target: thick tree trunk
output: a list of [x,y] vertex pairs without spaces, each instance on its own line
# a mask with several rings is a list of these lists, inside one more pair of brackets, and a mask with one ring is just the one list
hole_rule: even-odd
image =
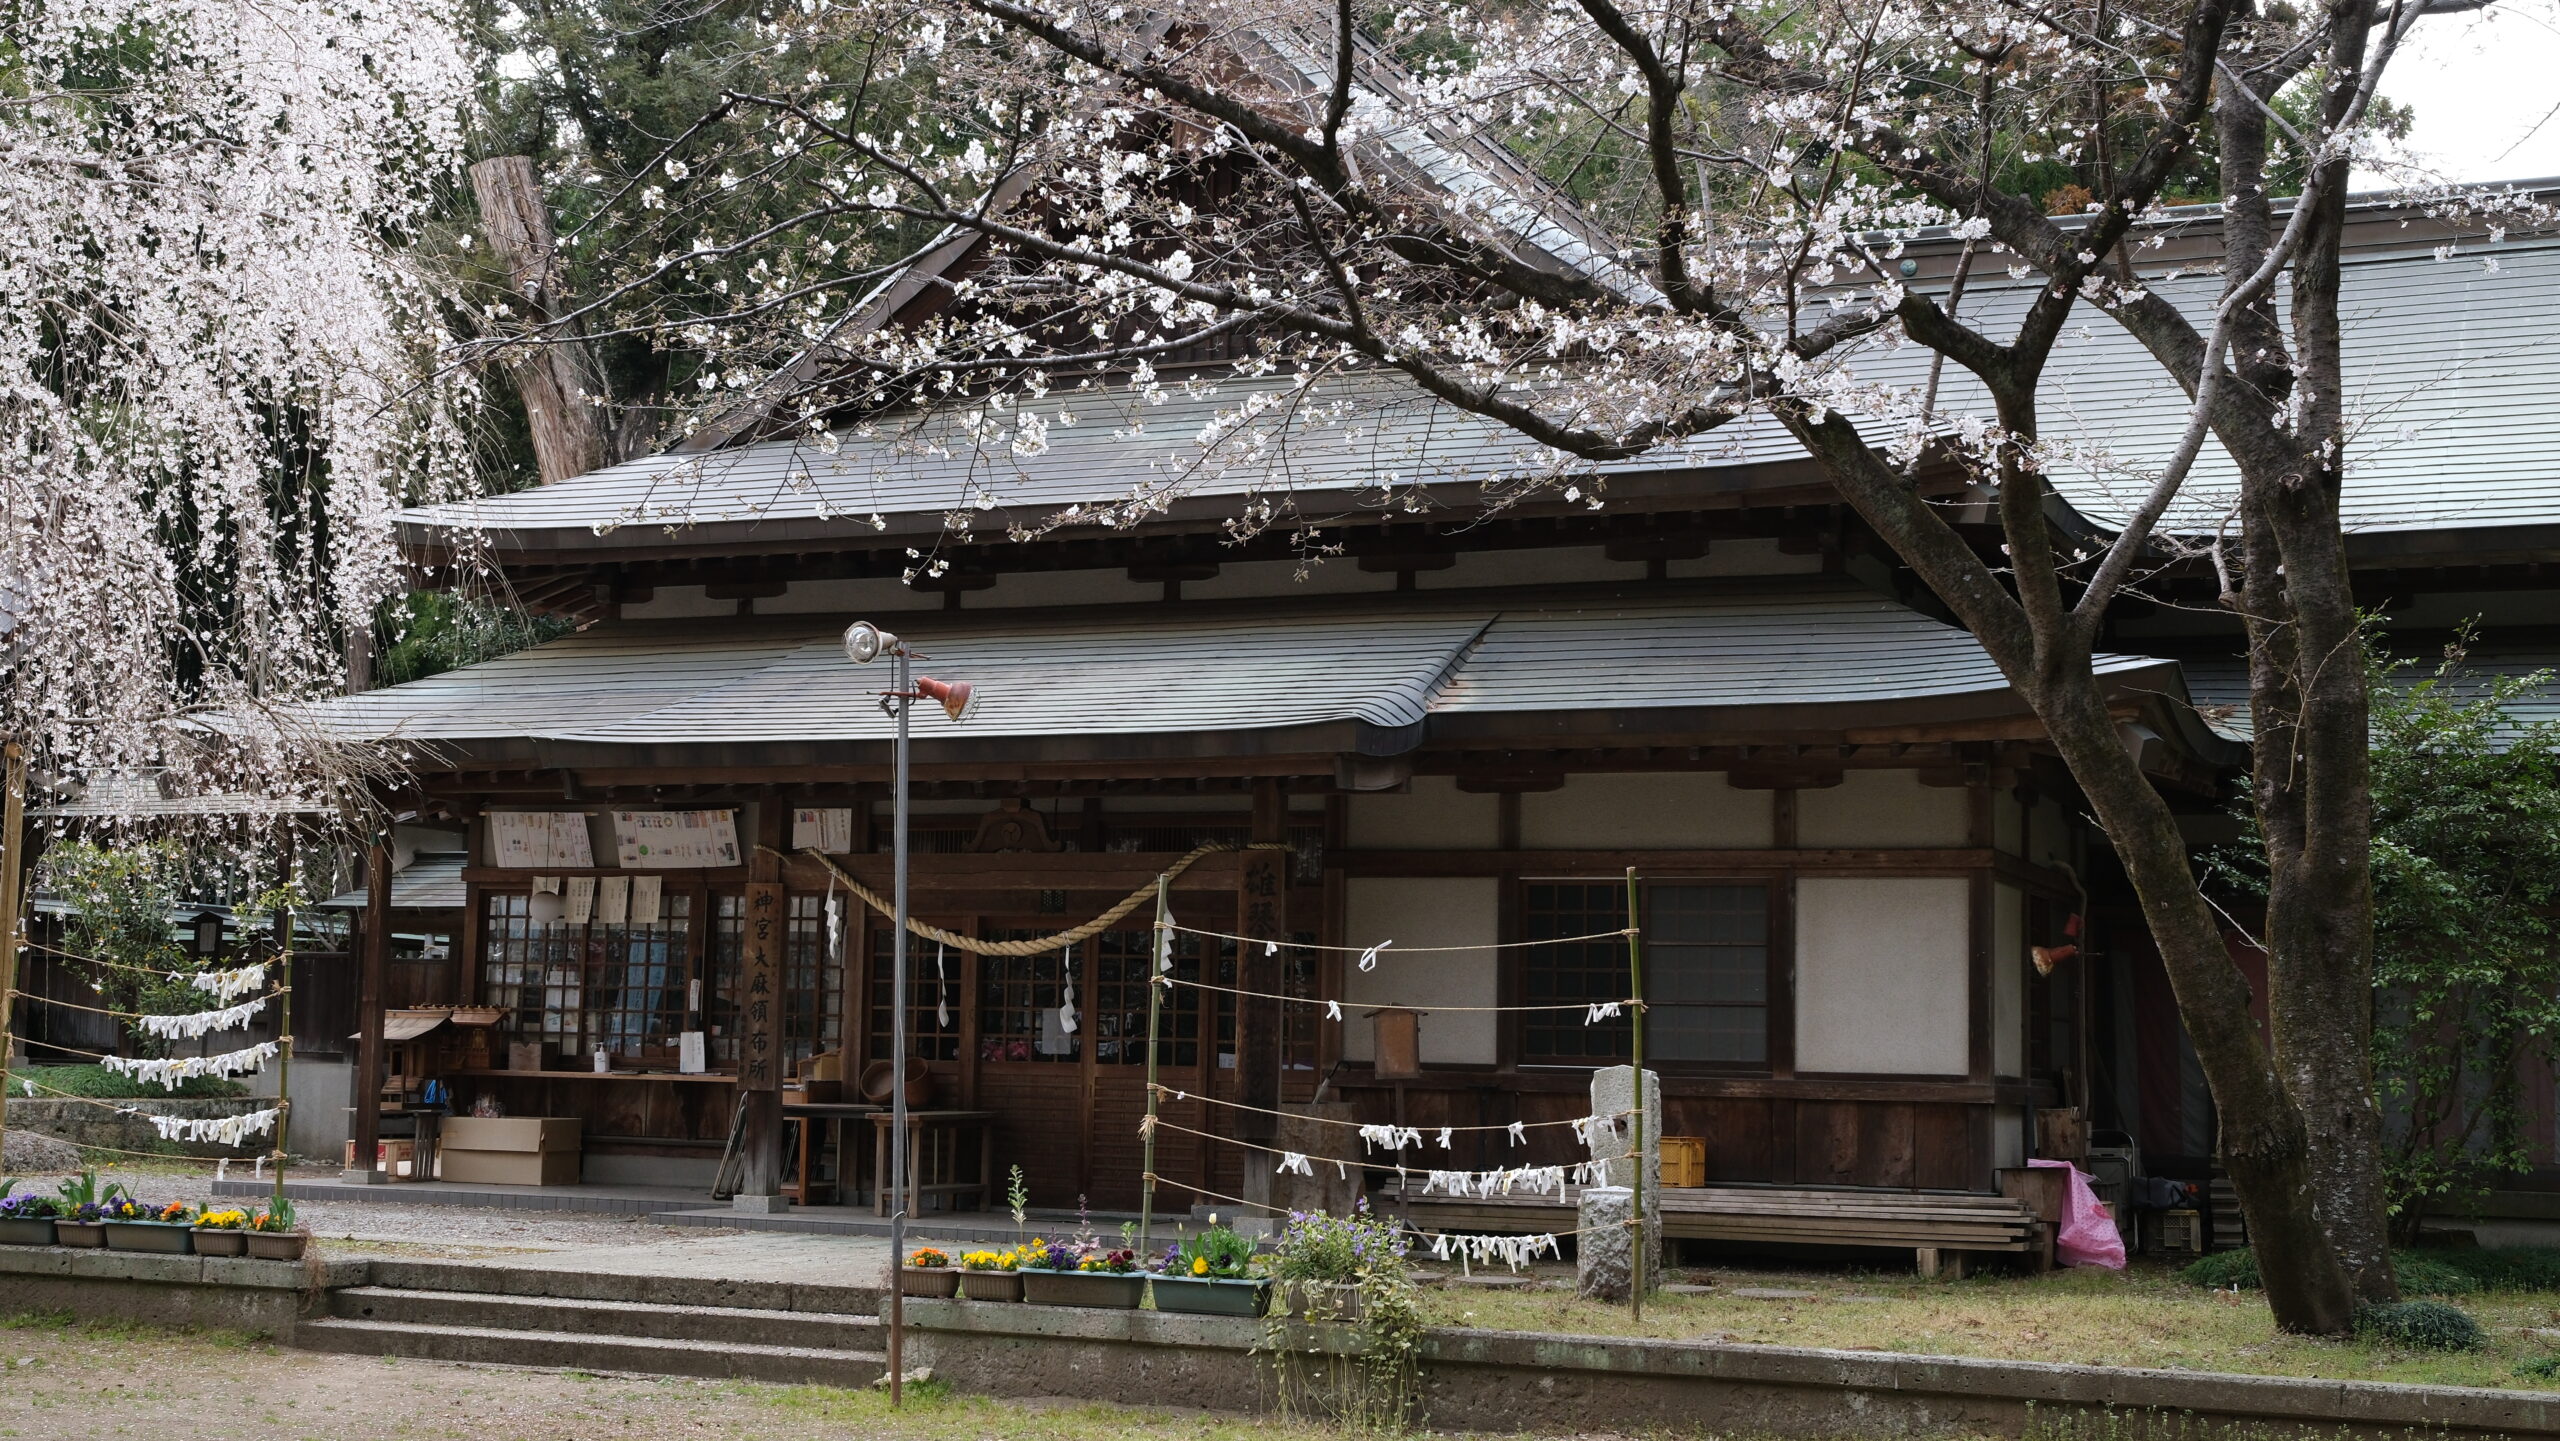
[[[1781,405],[1779,415],[1833,477],[1844,497],[1922,575],[1967,624],[2034,710],[2084,793],[2135,888],[2221,1119],[2223,1160],[2241,1197],[2271,1309],[2283,1329],[2308,1334],[2343,1335],[2352,1325],[2356,1290],[2324,1224],[2321,1190],[2331,1180],[2315,1166],[2312,1123],[2289,1090],[2253,1019],[2248,986],[2201,891],[2176,818],[2126,745],[2077,631],[2030,619],[2037,613],[1986,578],[1971,553],[1878,459],[1853,426],[1835,415],[1815,422],[1800,409]],[[2012,553],[2023,574],[2037,566],[2021,535],[2013,531]],[[2329,1033],[2332,1044],[2351,1044],[2315,1018],[2302,1034]]]
[[[606,393],[584,342],[573,332],[536,337],[511,368],[527,412],[541,481],[550,484],[592,471],[607,463],[609,455],[600,401]],[[523,155],[487,158],[471,167],[470,175],[486,239],[510,273],[510,282],[532,331],[565,312],[554,231],[532,161]]]

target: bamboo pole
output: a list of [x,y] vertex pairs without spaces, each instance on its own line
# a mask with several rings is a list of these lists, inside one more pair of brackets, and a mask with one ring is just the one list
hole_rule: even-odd
[[[293,851],[288,843],[278,895],[281,937],[278,1036],[279,1040],[278,1103],[271,1157],[274,1167],[270,1213],[280,1211],[285,1199],[291,1109],[290,1073],[294,1042],[292,1031],[292,990],[296,891],[293,872]],[[419,1156],[412,1165],[425,1165],[426,1157]]]
[[1636,867],[1626,869],[1626,900],[1631,1008],[1631,1054],[1634,1102],[1632,1137],[1631,1278],[1630,1289],[1632,1320],[1641,1324],[1644,1292],[1649,1279],[1644,1222],[1644,1184],[1647,1156],[1646,1116],[1648,1091],[1644,1066],[1645,1009],[1643,999],[1640,916]]
[[0,1151],[5,1151],[7,1094],[19,961],[23,933],[20,916],[23,907],[25,830],[24,805],[26,758],[23,743],[13,740],[5,746],[5,800],[0,800],[0,928],[0,992]]
[[1142,1203],[1137,1245],[1143,1251],[1151,1248],[1151,1233],[1156,1187],[1155,1175],[1156,1127],[1158,1116],[1158,1059],[1163,975],[1170,969],[1171,925],[1169,911],[1169,877],[1160,874],[1157,883],[1157,902],[1152,967],[1148,980],[1149,1003],[1146,1060],[1146,1109],[1142,1132]]

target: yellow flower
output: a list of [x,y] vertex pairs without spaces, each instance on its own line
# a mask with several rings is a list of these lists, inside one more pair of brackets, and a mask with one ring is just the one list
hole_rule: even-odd
[[1210,1268],[1206,1256],[1199,1256],[1194,1259],[1192,1266],[1192,1273],[1196,1276],[1206,1275]]

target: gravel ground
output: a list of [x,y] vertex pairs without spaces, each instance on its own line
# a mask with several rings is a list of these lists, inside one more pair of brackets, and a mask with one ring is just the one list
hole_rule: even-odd
[[76,1441],[119,1436],[188,1438],[192,1441],[340,1441],[357,1437],[413,1441],[767,1441],[785,1437],[855,1435],[874,1441],[1328,1441],[1327,1432],[1187,1414],[1085,1406],[1041,1406],[952,1398],[920,1387],[904,1412],[892,1413],[879,1393],[706,1381],[604,1376],[302,1353],[219,1333],[181,1333],[33,1318],[0,1322],[0,1436]]

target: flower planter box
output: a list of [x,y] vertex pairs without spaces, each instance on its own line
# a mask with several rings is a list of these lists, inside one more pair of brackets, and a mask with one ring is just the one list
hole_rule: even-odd
[[56,1244],[87,1248],[103,1248],[106,1244],[104,1223],[58,1220],[55,1224]]
[[51,1218],[0,1218],[0,1244],[19,1245],[50,1245],[56,1242],[56,1222]]
[[1307,1321],[1357,1324],[1365,1315],[1365,1304],[1356,1283],[1295,1280],[1284,1280],[1275,1283],[1271,1310],[1280,1315],[1297,1317]]
[[1239,1280],[1159,1276],[1152,1282],[1156,1309],[1161,1312],[1240,1317],[1261,1317],[1266,1313],[1272,1292],[1269,1281],[1250,1279]]
[[192,1228],[182,1224],[134,1221],[110,1221],[105,1223],[106,1243],[110,1248],[141,1252],[180,1255],[191,1254]]
[[199,1255],[235,1257],[246,1255],[247,1232],[241,1230],[197,1227],[192,1229],[194,1252]]
[[1023,1282],[1023,1299],[1031,1304],[1122,1309],[1137,1309],[1142,1299],[1145,1277],[1140,1274],[1054,1270],[1027,1270],[1019,1273]]
[[1022,1299],[1022,1276],[1019,1272],[997,1271],[965,1271],[958,1272],[958,1291],[962,1298],[981,1301],[1018,1301]]
[[274,1260],[295,1261],[302,1259],[309,1240],[308,1232],[244,1232],[247,1255],[253,1258]]
[[960,1273],[953,1267],[911,1267],[901,1266],[900,1271],[900,1287],[903,1295],[914,1297],[947,1298],[956,1294]]

